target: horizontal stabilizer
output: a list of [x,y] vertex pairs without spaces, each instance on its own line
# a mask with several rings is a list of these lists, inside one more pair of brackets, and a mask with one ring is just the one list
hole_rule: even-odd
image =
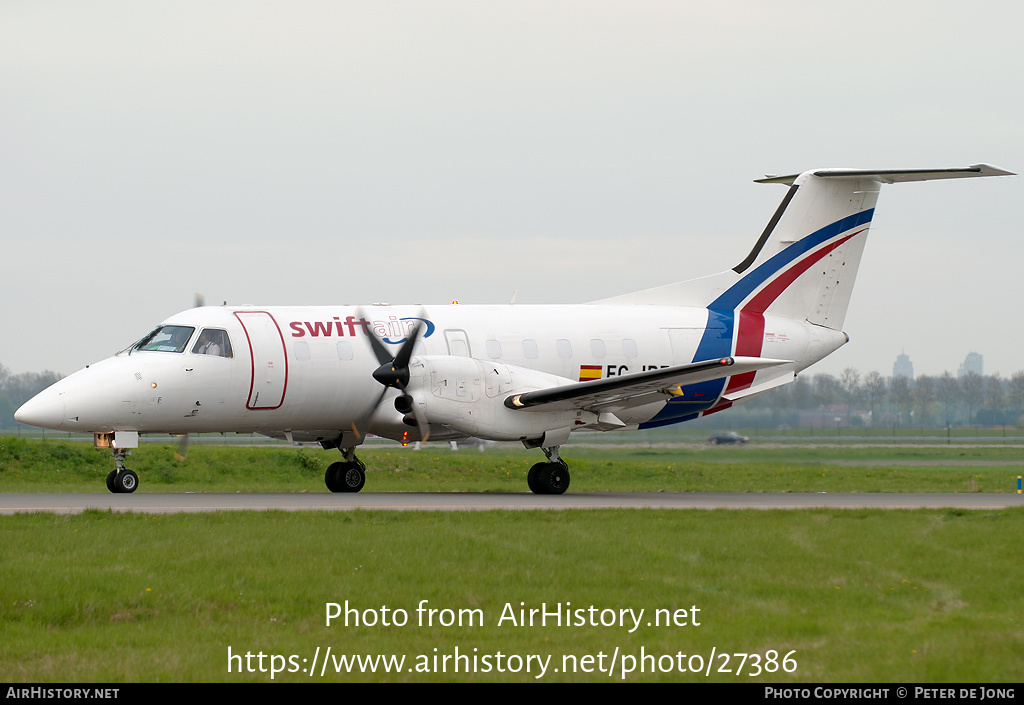
[[[789,175],[770,175],[756,182],[788,185],[786,194],[747,256],[731,269],[712,276],[665,285],[595,301],[603,305],[671,305],[739,312],[740,331],[729,331],[750,342],[757,336],[759,316],[768,315],[812,324],[841,332],[856,276],[882,184],[1014,175],[1010,172],[984,163],[964,167],[937,169],[872,169],[822,168]],[[732,349],[755,357],[759,352],[752,348]],[[748,335],[744,335],[744,316]]]
[[[967,167],[959,168],[895,170],[823,169],[811,172],[814,176],[824,178],[869,178],[884,183],[901,183],[919,181],[995,176],[1011,176],[1015,174],[987,164],[977,164]],[[793,184],[800,174],[783,176],[768,176],[754,181],[757,183],[768,183]]]
[[727,357],[713,360],[652,370],[615,377],[577,383],[509,396],[504,403],[507,408],[518,410],[541,409],[545,411],[553,411],[573,409],[598,409],[613,405],[628,407],[660,400],[672,395],[672,391],[681,386],[742,374],[789,363],[792,361],[753,357]]

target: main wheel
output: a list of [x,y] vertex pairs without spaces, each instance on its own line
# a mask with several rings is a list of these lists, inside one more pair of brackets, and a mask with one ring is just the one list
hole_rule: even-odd
[[333,463],[328,468],[325,474],[325,483],[330,492],[359,492],[365,484],[365,465],[360,459],[356,458],[351,461]]
[[340,462],[337,462],[330,465],[326,471],[325,476],[325,483],[329,491],[334,493],[342,491],[338,477],[344,463]]
[[138,483],[138,476],[132,470],[124,469],[118,473],[117,472],[113,482],[115,489],[114,491],[120,493],[132,493],[137,489]]
[[108,490],[112,493],[119,493],[115,481],[117,474],[117,470],[113,470],[106,476],[106,486]]
[[545,463],[537,463],[530,468],[527,479],[529,489],[536,494],[541,494],[542,492],[537,482],[537,477],[542,468],[547,464]]
[[562,494],[568,489],[570,482],[570,476],[567,465],[564,460],[560,459],[556,462],[542,463],[534,481],[537,489],[533,492],[540,494],[551,494],[558,495]]
[[363,487],[365,483],[365,467],[361,461],[356,460],[351,462],[342,463],[343,468],[339,470],[337,477],[340,491],[347,492],[359,492]]

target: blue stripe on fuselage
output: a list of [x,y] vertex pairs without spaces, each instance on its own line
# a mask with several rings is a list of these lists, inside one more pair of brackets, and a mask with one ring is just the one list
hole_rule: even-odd
[[[727,377],[681,387],[681,395],[670,399],[662,409],[650,420],[639,425],[639,429],[650,428],[691,420],[712,407],[722,393]],[[710,310],[707,325],[693,360],[702,361],[731,356],[732,342],[734,324],[734,311],[727,311]]]
[[[792,244],[751,271],[709,305],[708,323],[692,361],[699,362],[732,355],[736,310],[747,297],[766,282],[803,255],[836,236],[872,220],[874,209],[867,209],[834,222]],[[639,425],[640,429],[657,427],[692,420],[713,406],[724,389],[727,377],[699,384],[683,386],[681,396],[671,398],[653,418]],[[692,401],[700,395],[711,400],[703,403]]]
[[836,236],[872,220],[874,209],[868,209],[837,221],[794,243],[769,259],[746,275],[715,300],[708,308],[734,311],[747,297],[763,284],[793,262],[808,252]]

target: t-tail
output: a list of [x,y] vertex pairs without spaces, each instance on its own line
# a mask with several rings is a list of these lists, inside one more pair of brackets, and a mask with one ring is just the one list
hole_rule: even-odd
[[683,390],[691,397],[709,400],[705,406],[673,400],[643,428],[670,424],[723,410],[795,379],[795,374],[838,349],[850,339],[842,329],[881,184],[939,179],[1013,175],[992,166],[981,164],[963,168],[932,170],[879,170],[827,169],[808,171],[797,175],[765,177],[757,182],[787,185],[786,195],[748,255],[732,269],[709,277],[672,284],[594,302],[609,305],[689,306],[707,310],[707,325],[691,359],[694,363],[732,355],[744,359],[773,358],[790,360],[789,364],[757,372],[748,372],[705,384],[704,388]]
[[[826,169],[807,171],[796,175],[767,177],[756,182],[788,185],[785,197],[748,255],[732,269],[716,275],[627,294],[595,302],[600,304],[679,305],[701,307],[739,320],[739,328],[756,327],[765,314],[804,322],[841,332],[881,184],[942,179],[1014,175],[983,163],[962,168],[931,170],[886,170]],[[750,354],[742,349],[742,341],[756,336],[738,335],[736,354]]]

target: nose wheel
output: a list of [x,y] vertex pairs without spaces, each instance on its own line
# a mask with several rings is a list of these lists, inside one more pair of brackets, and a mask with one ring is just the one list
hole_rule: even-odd
[[125,469],[119,472],[116,470],[110,472],[106,479],[107,489],[113,493],[130,493],[134,492],[138,485],[138,477],[136,473],[127,469]]
[[138,477],[136,473],[126,468],[124,463],[125,459],[130,452],[125,449],[114,449],[113,453],[116,463],[116,469],[110,472],[106,478],[106,485],[108,490],[113,493],[132,493],[137,489],[139,481]]

